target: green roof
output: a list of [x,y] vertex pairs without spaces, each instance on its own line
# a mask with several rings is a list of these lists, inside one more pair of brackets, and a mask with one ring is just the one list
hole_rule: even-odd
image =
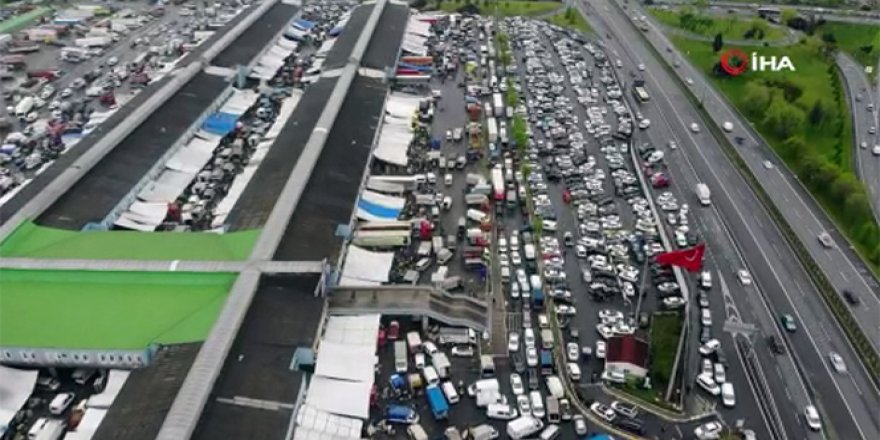
[[247,259],[260,231],[257,229],[224,234],[210,233],[145,232],[131,231],[74,231],[41,226],[31,222],[25,222],[0,245],[0,256],[9,258],[16,257],[88,259],[167,260],[185,260],[242,261]]
[[237,275],[224,273],[197,274],[193,273],[166,273],[0,270],[0,346],[82,349],[141,349],[155,343],[169,344],[201,341],[205,339],[221,309]]

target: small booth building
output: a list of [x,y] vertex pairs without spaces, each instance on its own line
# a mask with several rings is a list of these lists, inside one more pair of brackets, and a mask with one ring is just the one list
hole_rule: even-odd
[[605,362],[605,369],[606,373],[613,372],[618,374],[622,373],[628,377],[644,378],[648,372],[649,344],[631,335],[608,338],[607,345],[607,352]]

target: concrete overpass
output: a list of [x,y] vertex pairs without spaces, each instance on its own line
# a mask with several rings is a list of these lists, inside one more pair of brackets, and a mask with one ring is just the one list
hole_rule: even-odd
[[461,295],[452,295],[440,289],[424,286],[380,286],[376,287],[334,287],[329,298],[329,314],[334,315],[352,315],[368,313],[379,313],[391,315],[405,315],[427,317],[452,326],[470,327],[481,332],[488,330],[490,319],[490,309],[486,302]]

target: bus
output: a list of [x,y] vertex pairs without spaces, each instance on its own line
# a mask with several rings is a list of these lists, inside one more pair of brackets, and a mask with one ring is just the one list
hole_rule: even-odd
[[500,164],[492,169],[491,179],[493,190],[493,196],[494,200],[499,201],[503,201],[505,197],[505,183],[502,169]]
[[645,103],[649,101],[650,97],[646,90],[643,86],[633,86],[632,91],[633,95],[639,103]]

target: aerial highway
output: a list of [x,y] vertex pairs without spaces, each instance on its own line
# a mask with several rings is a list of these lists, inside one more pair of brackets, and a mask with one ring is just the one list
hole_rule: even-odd
[[[704,108],[718,125],[728,121],[734,123],[734,130],[728,135],[731,142],[737,137],[743,138],[742,144],[737,147],[740,155],[764,188],[773,188],[768,193],[775,204],[839,294],[847,289],[861,300],[860,304],[851,308],[852,313],[876,349],[880,349],[880,325],[876,318],[880,303],[878,296],[880,287],[874,277],[818,204],[785,166],[775,166],[768,168],[766,162],[781,164],[781,160],[749,124],[712,86],[699,70],[687,62],[685,58],[662,33],[660,27],[647,16],[651,44],[660,52],[670,51],[683,62],[675,71],[679,77],[687,80],[694,94],[699,97]],[[610,8],[619,27],[635,32],[626,14],[620,9]],[[819,242],[818,237],[823,232],[828,232],[833,240],[832,246],[828,247]],[[638,55],[643,58],[649,57],[649,53],[645,47]],[[646,16],[645,11],[633,9],[633,15]],[[682,106],[685,102],[685,97],[681,95]],[[804,286],[797,286],[799,290],[804,291]],[[639,8],[631,3],[630,8]]]
[[[612,50],[629,61],[628,65],[645,64],[644,76],[654,98],[645,108],[646,117],[654,116],[656,122],[664,121],[671,131],[672,138],[680,147],[670,165],[682,167],[673,175],[692,176],[690,182],[703,181],[713,188],[716,213],[705,220],[712,237],[729,236],[729,240],[713,246],[710,238],[710,252],[725,254],[734,248],[740,257],[729,260],[721,254],[721,273],[731,290],[731,297],[743,320],[757,325],[763,338],[777,331],[779,313],[792,313],[801,326],[796,333],[790,333],[785,339],[791,349],[790,358],[760,363],[764,369],[781,369],[769,378],[773,397],[783,412],[792,412],[792,406],[801,407],[807,398],[817,405],[840,438],[877,438],[879,434],[876,416],[870,408],[877,408],[877,393],[846,339],[783,237],[757,199],[724,154],[716,140],[704,130],[694,133],[687,128],[692,124],[705,125],[678,84],[651,53],[624,13],[615,7],[593,7],[580,3],[590,20],[605,23],[612,38],[605,40]],[[732,272],[740,265],[741,260],[751,270],[760,294],[738,287]],[[827,362],[828,352],[839,352],[849,367],[849,374],[845,376],[835,374]],[[758,166],[762,168],[764,160],[770,160],[773,167],[762,171],[785,181],[779,170],[780,161],[773,156],[760,159]],[[661,47],[672,46],[653,28],[651,41]],[[801,200],[790,184],[775,191],[792,190],[791,199]],[[796,438],[799,427],[786,422],[786,429]],[[790,361],[800,377],[798,381],[787,371]],[[721,99],[713,90],[707,89],[707,98]],[[875,299],[865,279],[863,289]],[[700,76],[688,65],[695,82]],[[726,120],[738,120],[728,113]],[[758,144],[749,133],[752,145]],[[719,102],[712,107],[725,107]]]
[[875,149],[880,143],[876,135],[877,115],[874,109],[873,89],[864,73],[863,67],[844,54],[837,54],[837,63],[844,76],[848,99],[853,118],[854,138],[855,145],[854,158],[858,175],[867,188],[876,218],[880,219],[880,148]]

